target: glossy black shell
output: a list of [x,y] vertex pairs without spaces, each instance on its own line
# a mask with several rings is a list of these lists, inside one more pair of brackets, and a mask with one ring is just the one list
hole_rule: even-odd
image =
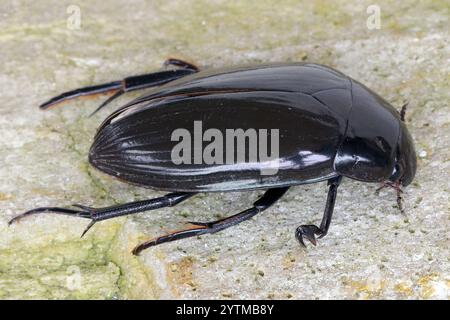
[[[231,68],[199,72],[147,91],[144,95],[121,108],[106,119],[97,132],[89,157],[92,164],[102,171],[130,183],[161,190],[178,191],[216,191],[245,190],[301,184],[322,181],[340,175],[363,181],[374,182],[387,180],[392,175],[398,153],[398,141],[403,132],[404,139],[411,139],[397,112],[388,103],[358,82],[331,68],[314,64],[293,63]],[[171,150],[177,142],[171,141],[171,133],[181,127],[192,131],[194,121],[203,121],[203,129],[216,128],[222,131],[229,128],[279,129],[279,169],[276,175],[260,175],[261,163],[211,164],[175,165],[171,160]]]

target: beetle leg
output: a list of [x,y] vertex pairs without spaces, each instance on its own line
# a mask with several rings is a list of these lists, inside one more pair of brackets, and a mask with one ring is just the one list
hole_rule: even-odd
[[197,193],[193,193],[178,192],[176,193],[170,193],[164,196],[148,200],[138,201],[124,204],[101,208],[94,208],[77,204],[72,205],[80,209],[80,210],[56,207],[45,207],[33,209],[15,217],[9,221],[9,225],[22,219],[27,216],[46,212],[66,215],[91,219],[91,221],[82,234],[82,237],[96,222],[109,219],[116,217],[167,207],[173,206],[181,202],[186,200]]
[[90,218],[90,216],[89,212],[78,210],[66,208],[54,207],[39,207],[41,208],[36,208],[28,211],[17,216],[11,219],[8,223],[10,225],[28,216],[46,212],[49,213],[54,213],[64,215],[79,217],[86,218]]
[[199,66],[198,68],[196,65],[186,61],[180,59],[174,58],[168,58],[163,64],[164,67],[171,66],[179,67],[185,69],[190,69],[196,72],[200,71],[199,70]]
[[163,66],[172,65],[179,68],[178,69],[168,70],[152,73],[128,77],[124,79],[103,84],[85,87],[69,91],[52,98],[44,103],[40,105],[40,109],[46,110],[63,102],[80,97],[87,97],[99,94],[109,94],[113,93],[113,95],[100,105],[91,115],[97,112],[122,94],[127,92],[161,85],[185,76],[198,72],[198,68],[193,64],[177,59],[167,59]]
[[400,181],[394,182],[388,181],[384,181],[380,187],[376,189],[375,193],[377,194],[383,189],[389,187],[395,190],[397,195],[396,202],[397,200],[397,205],[401,213],[401,214],[406,215],[405,211],[403,207],[403,199],[402,195],[403,191],[401,187]]
[[395,189],[397,192],[402,193],[403,193],[403,190],[401,190],[400,185],[399,183],[395,183],[390,181],[386,181],[382,183],[380,187],[375,190],[376,195],[377,194],[382,190],[388,187]]
[[405,211],[403,207],[403,199],[402,195],[403,191],[401,188],[401,186],[400,181],[396,181],[393,185],[392,187],[396,190],[396,195],[397,195],[396,199],[398,207],[401,213],[401,214],[406,215]]
[[403,105],[400,112],[400,117],[403,122],[405,122],[405,120],[406,110],[409,103],[407,100]]
[[303,225],[299,226],[296,230],[295,235],[297,239],[303,247],[307,247],[302,239],[305,238],[310,241],[313,245],[317,245],[316,235],[320,238],[324,237],[327,233],[330,225],[334,208],[337,192],[338,187],[342,179],[342,176],[338,176],[338,177],[328,180],[328,184],[329,188],[323,217],[319,228],[315,225]]
[[193,226],[180,230],[174,231],[168,234],[147,241],[140,244],[133,249],[133,255],[139,255],[141,251],[150,247],[164,243],[177,240],[200,235],[210,233],[215,233],[247,220],[268,208],[281,198],[290,187],[284,187],[282,188],[273,188],[266,191],[261,198],[254,202],[253,207],[245,210],[239,213],[226,218],[210,222],[188,222]]

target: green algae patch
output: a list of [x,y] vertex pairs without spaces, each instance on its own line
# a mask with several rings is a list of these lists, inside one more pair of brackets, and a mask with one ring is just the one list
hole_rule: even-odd
[[148,299],[167,298],[172,295],[166,292],[166,281],[164,273],[165,265],[163,261],[163,257],[156,255],[152,255],[150,262],[146,264],[142,257],[134,256],[131,251],[138,243],[138,237],[141,233],[133,224],[125,223],[125,225],[112,241],[110,249],[108,253],[108,259],[120,268],[120,278],[117,283],[122,298],[131,299]]
[[[100,227],[94,227],[91,234],[82,239],[78,237],[64,237],[64,241],[50,239],[40,231],[44,227],[44,219],[39,219],[40,225],[35,232],[30,231],[25,234],[21,232],[21,227],[13,228],[18,233],[7,246],[0,250],[0,299],[112,299],[120,297],[120,291],[117,284],[120,277],[120,269],[113,263],[108,260],[107,255],[111,242],[118,229],[118,223],[105,224]],[[53,236],[57,236],[63,229],[59,229]],[[52,223],[48,222],[47,226],[52,228]]]
[[10,272],[6,274],[0,272],[0,299],[17,299],[110,299],[118,297],[118,289],[116,283],[119,276],[119,269],[112,262],[105,265],[88,265],[81,267],[77,265],[67,265],[62,268],[53,271],[43,270],[35,274],[29,270],[21,269],[14,272]]

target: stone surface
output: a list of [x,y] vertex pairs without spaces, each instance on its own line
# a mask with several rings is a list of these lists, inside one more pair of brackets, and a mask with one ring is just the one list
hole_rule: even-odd
[[[3,1],[0,5],[0,227],[0,298],[209,298],[326,299],[433,298],[448,299],[450,286],[449,215],[450,132],[449,87],[450,82],[449,1],[375,1],[381,7],[381,29],[368,30],[366,8],[374,1],[192,1],[188,3],[179,0],[147,1]],[[326,195],[325,183],[292,188],[282,200],[264,213],[241,225],[214,235],[172,243],[145,251],[140,258],[132,256],[129,251],[140,241],[180,226],[187,220],[209,220],[236,212],[248,206],[261,192],[200,195],[177,207],[99,223],[81,240],[79,236],[88,222],[80,219],[48,215],[35,216],[8,228],[7,221],[20,212],[38,206],[78,203],[100,206],[153,197],[163,193],[129,186],[94,170],[87,163],[87,152],[96,128],[113,106],[91,118],[86,117],[102,100],[79,100],[48,112],[39,112],[37,106],[49,97],[69,89],[112,80],[158,69],[167,55],[188,58],[205,67],[215,67],[271,61],[309,61],[331,65],[359,80],[380,94],[397,107],[408,101],[407,123],[414,138],[419,156],[417,177],[405,194],[407,216],[402,216],[396,208],[394,193],[390,189],[375,195],[376,185],[345,180],[340,188],[334,219],[329,235],[316,247],[300,248],[293,236],[298,224],[320,221]],[[78,5],[81,10],[81,28],[73,30],[67,27],[69,5]],[[130,95],[117,102],[116,107],[134,95]]]

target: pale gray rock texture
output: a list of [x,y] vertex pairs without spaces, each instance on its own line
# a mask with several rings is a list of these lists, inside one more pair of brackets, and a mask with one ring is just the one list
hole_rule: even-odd
[[[124,299],[128,298],[339,299],[448,299],[450,290],[449,235],[450,122],[449,95],[450,74],[449,1],[443,1],[189,1],[172,0],[90,1],[15,1],[1,1],[0,11],[0,299],[75,298]],[[199,195],[180,206],[99,223],[81,240],[80,236],[87,220],[45,214],[29,218],[9,227],[7,222],[18,213],[36,206],[82,204],[101,206],[154,197],[163,193],[130,186],[97,171],[88,165],[87,152],[98,124],[115,108],[137,94],[128,95],[93,117],[87,117],[103,99],[81,99],[46,112],[38,111],[37,106],[50,97],[69,89],[119,79],[125,76],[158,70],[168,56],[188,58],[207,68],[274,61],[308,61],[330,65],[361,81],[399,108],[408,100],[407,124],[415,141],[419,158],[416,180],[404,193],[407,216],[399,214],[392,189],[375,195],[377,185],[345,180],[340,188],[333,222],[328,236],[320,240],[318,246],[303,250],[294,239],[294,230],[299,224],[320,222],[326,196],[326,183],[295,187],[276,205],[248,222],[216,234],[172,243],[147,250],[138,258],[130,254],[131,249],[141,241],[183,226],[187,220],[207,221],[234,213],[248,206],[261,192]],[[381,10],[380,29],[368,30],[367,6],[377,4]],[[74,19],[78,7],[82,16],[79,30]]]

